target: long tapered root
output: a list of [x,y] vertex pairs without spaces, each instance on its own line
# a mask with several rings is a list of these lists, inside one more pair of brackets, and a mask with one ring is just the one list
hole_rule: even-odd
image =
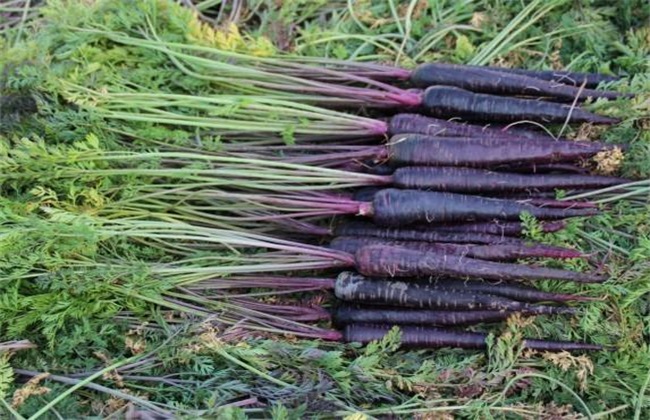
[[[401,326],[401,343],[403,348],[413,348],[434,349],[448,347],[471,349],[483,349],[487,347],[486,340],[488,335],[484,333],[462,331],[422,326]],[[384,338],[391,328],[390,325],[353,324],[345,327],[342,338],[347,342],[357,342],[365,344]],[[525,348],[544,351],[579,351],[602,350],[602,346],[593,344],[570,342],[537,340],[533,339],[525,339],[523,343]]]

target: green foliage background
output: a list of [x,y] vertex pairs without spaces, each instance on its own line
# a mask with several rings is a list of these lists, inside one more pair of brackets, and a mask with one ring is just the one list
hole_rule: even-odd
[[[216,331],[209,325],[170,323],[156,306],[134,299],[122,308],[104,282],[111,273],[91,272],[86,277],[44,278],[31,286],[7,280],[14,270],[54,269],[67,254],[90,256],[100,251],[98,234],[76,223],[49,224],[40,231],[28,208],[4,197],[0,214],[0,328],[5,340],[32,339],[40,348],[10,353],[0,348],[0,412],[7,416],[41,415],[45,418],[121,417],[133,409],[192,418],[304,418],[309,416],[365,418],[391,415],[407,418],[437,414],[471,418],[582,416],[589,418],[647,418],[650,414],[648,387],[650,379],[650,238],[648,192],[642,189],[634,200],[616,200],[605,214],[588,221],[574,221],[565,232],[541,235],[533,220],[526,220],[530,237],[591,251],[608,264],[613,277],[606,284],[589,286],[543,282],[543,288],[598,297],[571,320],[540,317],[531,323],[515,319],[495,332],[488,352],[445,351],[399,351],[398,332],[367,348],[302,340],[239,336],[237,331]],[[397,1],[253,0],[224,5],[219,1],[205,0],[183,10],[167,1],[171,18],[157,23],[169,39],[186,39],[185,21],[199,12],[206,22],[223,25],[232,21],[255,42],[255,48],[267,48],[259,39],[269,39],[278,50],[300,55],[388,62],[410,67],[422,62],[435,61],[613,73],[628,76],[614,87],[639,94],[635,100],[589,104],[600,112],[625,119],[622,123],[603,132],[586,131],[590,135],[631,145],[620,173],[642,180],[650,176],[650,59],[650,5],[645,1],[549,1],[443,0]],[[118,60],[138,68],[132,77],[148,88],[201,89],[197,82],[161,70],[161,55],[142,56],[130,49],[103,51],[101,42],[93,48],[76,49],[74,37],[65,31],[65,24],[94,21],[122,30],[138,19],[138,11],[166,1],[111,2],[102,15],[94,14],[97,1],[49,0],[43,12],[54,24],[38,39],[30,37],[40,29],[37,19],[0,33],[2,94],[35,91],[40,104],[57,104],[57,98],[48,97],[51,75],[82,83],[120,84],[120,71],[106,68]],[[27,165],[47,164],[47,158],[58,149],[95,148],[98,135],[104,148],[120,148],[116,128],[80,109],[63,109],[53,106],[27,122],[13,115],[1,114],[6,145],[15,138],[36,133],[50,149],[29,142],[1,153]],[[521,350],[521,336],[587,341],[607,345],[609,350],[581,357],[532,354]],[[77,180],[54,187],[57,198],[76,208],[93,208],[105,187]],[[14,410],[11,400],[15,390],[23,387],[22,379],[37,371],[65,375],[74,382],[42,381],[51,391],[32,396]],[[105,375],[95,382],[106,388],[81,388],[67,396],[62,393],[91,373],[132,356],[117,376]],[[129,127],[141,135],[187,142],[193,133],[163,131],[144,125]],[[149,318],[156,327],[142,328],[113,319],[121,309]],[[22,185],[4,184],[2,194],[32,196]],[[129,284],[149,286],[146,273],[134,272]],[[139,247],[127,249],[135,260],[155,258]],[[19,223],[29,227],[20,238],[8,231]],[[51,229],[66,229],[71,241],[48,241],[62,232]],[[112,242],[111,247],[124,251],[125,244]],[[580,130],[567,130],[570,136],[583,135]],[[12,69],[24,62],[18,77]],[[73,73],[65,60],[73,57]],[[39,411],[54,400],[53,408]]]

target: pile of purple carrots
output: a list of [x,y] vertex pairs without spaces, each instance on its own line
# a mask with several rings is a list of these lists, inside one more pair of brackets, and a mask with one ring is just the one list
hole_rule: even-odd
[[[392,136],[386,145],[355,144],[306,146],[290,161],[370,174],[368,186],[331,200],[314,199],[314,215],[323,215],[316,210],[326,208],[329,214],[354,214],[366,220],[336,220],[331,230],[303,225],[304,229],[331,238],[328,247],[353,256],[355,272],[341,272],[335,280],[311,279],[334,289],[338,303],[332,311],[335,324],[343,330],[344,341],[367,343],[382,338],[394,324],[401,327],[403,346],[421,348],[453,347],[485,348],[487,334],[464,331],[458,327],[501,321],[514,314],[555,316],[575,314],[575,308],[562,303],[590,301],[588,297],[544,292],[518,282],[547,279],[588,283],[604,282],[606,273],[582,273],[527,264],[533,258],[586,258],[580,251],[524,241],[520,218],[525,211],[539,220],[545,233],[563,229],[566,218],[596,215],[600,210],[590,202],[554,200],[554,189],[585,190],[602,188],[628,182],[618,177],[592,175],[577,163],[618,146],[592,141],[574,141],[554,138],[542,131],[514,128],[502,124],[512,122],[613,124],[616,120],[588,112],[577,105],[587,98],[615,99],[627,95],[595,89],[599,84],[612,82],[617,78],[595,74],[472,67],[443,64],[426,64],[391,79],[423,90],[420,107],[387,117],[387,130]],[[524,347],[541,350],[597,350],[601,346],[583,343],[525,340]]]
[[[170,239],[172,226],[146,221],[151,214],[176,214],[178,236],[187,242],[173,254],[228,248],[255,249],[235,272],[226,267],[201,267],[203,274],[226,275],[324,269],[328,278],[235,277],[238,287],[269,287],[300,290],[333,289],[337,300],[331,315],[343,333],[300,325],[307,336],[366,343],[383,337],[395,324],[401,327],[403,345],[414,347],[485,347],[486,335],[457,328],[503,320],[513,314],[558,316],[574,314],[575,308],[564,304],[590,300],[584,297],[543,292],[520,283],[543,279],[597,284],[608,278],[601,268],[584,273],[531,264],[535,258],[587,258],[580,251],[526,241],[521,221],[524,214],[536,218],[543,231],[552,232],[564,228],[566,218],[595,216],[601,210],[591,202],[556,200],[556,190],[582,191],[624,184],[626,179],[591,174],[581,162],[625,147],[594,141],[576,141],[553,137],[538,128],[546,124],[614,124],[618,120],[595,114],[580,107],[586,99],[616,100],[630,95],[595,88],[617,79],[596,74],[532,71],[428,63],[411,71],[373,64],[331,61],[321,62],[272,61],[235,55],[250,71],[230,74],[232,86],[260,94],[226,96],[222,102],[217,92],[204,96],[162,93],[105,92],[92,110],[106,118],[204,129],[225,139],[219,152],[167,149],[158,153],[110,154],[110,162],[125,161],[109,173],[150,174],[136,160],[153,158],[162,165],[160,182],[144,182],[120,204],[119,200],[101,210],[124,219],[108,230],[137,238]],[[290,321],[307,322],[331,317],[321,308],[267,305],[247,298],[245,304]],[[223,57],[188,53],[181,56],[205,76],[222,80],[214,71],[224,68]],[[525,340],[527,348],[552,350],[599,349],[598,345]],[[57,168],[57,176],[78,177],[80,169]],[[187,258],[188,272],[194,271],[197,258]],[[86,176],[101,176],[106,172],[83,169]],[[262,235],[270,232],[280,235],[291,232],[288,239]],[[91,154],[87,159],[106,159],[105,155]],[[110,39],[132,42],[117,34]],[[181,285],[191,283],[179,274]],[[145,49],[152,42],[140,40]],[[28,170],[15,176],[29,177]]]

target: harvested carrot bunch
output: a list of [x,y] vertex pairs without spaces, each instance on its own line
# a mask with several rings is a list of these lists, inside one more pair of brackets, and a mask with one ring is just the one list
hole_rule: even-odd
[[[73,1],[40,2],[33,26],[23,26],[29,14],[17,21],[15,6],[3,14],[20,27],[15,46],[0,40],[0,192],[4,210],[0,214],[0,264],[3,270],[1,332],[10,340],[28,339],[50,349],[83,320],[98,338],[108,320],[129,332],[128,351],[140,353],[146,333],[164,335],[186,323],[210,322],[203,342],[183,351],[197,354],[208,348],[231,361],[222,349],[220,333],[366,343],[381,339],[398,325],[404,347],[484,349],[496,324],[516,315],[577,318],[594,303],[594,288],[609,280],[608,253],[598,253],[604,240],[583,235],[577,247],[552,241],[575,223],[587,223],[608,212],[615,193],[630,199],[629,206],[647,206],[636,194],[634,173],[617,171],[628,156],[629,145],[606,137],[589,141],[569,140],[573,124],[624,126],[603,104],[635,100],[632,94],[617,91],[622,79],[611,75],[424,62],[412,69],[374,63],[303,57],[277,52],[265,38],[248,36],[231,23],[219,31],[207,25],[201,7],[190,9],[166,0]],[[521,337],[521,347],[539,351],[599,351],[607,344],[552,340],[563,337]],[[80,7],[63,14],[66,3]]]

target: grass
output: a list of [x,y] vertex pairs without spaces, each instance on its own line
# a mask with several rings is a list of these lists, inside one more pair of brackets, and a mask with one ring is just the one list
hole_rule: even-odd
[[[307,56],[383,61],[411,67],[421,62],[440,60],[465,63],[612,72],[631,76],[619,88],[642,94],[633,101],[597,102],[589,106],[625,121],[604,131],[587,126],[563,129],[564,134],[630,144],[621,166],[613,168],[625,176],[645,180],[624,190],[613,189],[596,197],[608,206],[608,212],[588,221],[574,221],[566,231],[551,235],[540,234],[533,220],[526,220],[529,237],[593,252],[611,271],[611,280],[601,285],[579,285],[542,282],[543,289],[601,297],[568,322],[542,317],[531,320],[515,318],[495,330],[488,352],[470,352],[447,349],[434,352],[398,350],[398,332],[368,347],[302,340],[288,334],[283,339],[219,322],[219,317],[200,319],[170,311],[149,302],[156,297],[133,295],[126,311],[116,313],[113,297],[88,279],[77,284],[85,292],[101,295],[100,306],[86,309],[103,316],[86,317],[56,304],[63,299],[55,293],[41,301],[21,297],[18,288],[1,286],[0,323],[6,343],[0,343],[0,413],[18,418],[79,418],[87,416],[118,418],[140,414],[194,418],[302,418],[330,413],[337,417],[360,418],[457,416],[461,418],[542,418],[578,416],[588,418],[647,418],[650,414],[650,345],[650,240],[648,179],[650,175],[650,80],[647,57],[650,52],[650,10],[644,1],[525,2],[477,1],[272,1],[226,2],[194,1],[206,22],[232,22],[255,39],[255,48],[263,50],[265,37],[284,50]],[[53,113],[44,121],[33,121],[29,129],[44,133],[50,143],[85,148],[88,133],[102,134],[102,141],[119,147],[120,126],[105,128],[96,116],[73,110]],[[0,266],[5,271],[18,256],[28,265],[31,257],[55,267],[61,254],[91,252],[98,244],[94,233],[75,229],[72,241],[55,249],[45,246],[34,254],[33,238],[1,238]],[[617,347],[613,350],[583,356],[539,354],[521,350],[521,336],[582,340]],[[36,339],[39,349],[9,340],[27,338],[31,324],[17,325],[15,314],[30,313],[30,305],[40,305],[42,320],[58,326],[57,340]],[[30,2],[11,1],[13,27],[0,34],[0,43],[5,49],[30,33]],[[91,210],[103,185],[85,184],[83,190],[70,181],[55,196],[41,190],[41,201],[73,196],[75,205]],[[193,138],[194,132],[161,132],[148,125],[140,125],[136,134],[183,143]],[[37,69],[16,80],[0,80],[17,91],[41,82]],[[135,272],[125,286],[152,292],[143,273]],[[26,209],[5,199],[2,210],[3,223],[11,212],[19,214]],[[126,250],[138,259],[156,258],[134,245]],[[83,7],[65,14],[67,20],[85,19]],[[141,71],[142,84],[166,75]],[[222,41],[241,49],[241,40],[232,34]],[[102,59],[93,51],[86,51],[87,65]],[[35,48],[20,53],[36,63]],[[70,1],[52,0],[47,2],[65,8]],[[580,268],[580,262],[564,262],[566,268]],[[65,298],[75,302],[84,300],[73,294]],[[126,249],[124,243],[114,242],[110,247]],[[563,128],[546,127],[556,135]],[[52,372],[49,378],[37,376],[40,372]],[[602,161],[598,170],[609,170]],[[302,300],[316,299],[307,293]]]

